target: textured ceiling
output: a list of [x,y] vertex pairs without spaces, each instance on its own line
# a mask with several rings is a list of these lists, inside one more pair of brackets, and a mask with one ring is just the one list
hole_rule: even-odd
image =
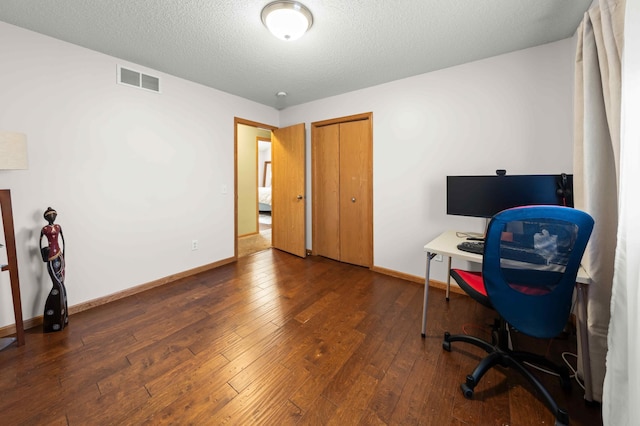
[[[260,13],[269,0],[0,0],[0,20],[97,51],[280,109],[326,97],[566,38],[572,36],[592,0],[302,0],[315,16],[313,26],[305,36],[295,42],[284,42],[270,35],[261,22]],[[288,92],[285,98],[275,97],[278,91]]]

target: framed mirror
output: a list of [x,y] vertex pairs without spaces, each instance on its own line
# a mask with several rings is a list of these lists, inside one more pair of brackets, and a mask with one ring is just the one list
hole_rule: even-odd
[[263,173],[263,178],[262,182],[264,187],[271,187],[271,161],[266,161],[264,162]]

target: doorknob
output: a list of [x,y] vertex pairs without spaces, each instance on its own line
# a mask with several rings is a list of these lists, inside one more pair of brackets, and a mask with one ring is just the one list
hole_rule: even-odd
[[297,198],[298,200],[302,200],[303,198],[303,196],[302,195],[298,195]]
[[354,197],[352,197],[351,200],[354,204],[356,202],[356,198]]

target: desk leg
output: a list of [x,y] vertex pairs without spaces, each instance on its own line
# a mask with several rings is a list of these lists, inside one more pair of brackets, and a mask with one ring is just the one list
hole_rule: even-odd
[[424,295],[423,306],[422,325],[422,329],[421,334],[423,338],[426,337],[426,331],[427,311],[428,293],[430,273],[430,265],[432,258],[437,254],[435,253],[427,252],[426,269],[425,278]]
[[449,301],[450,295],[450,286],[451,276],[450,271],[451,273],[451,267],[452,259],[449,255],[448,260],[447,278],[446,295],[446,301]]
[[589,402],[593,402],[591,369],[588,339],[587,314],[587,299],[588,285],[579,283],[577,283],[577,301],[578,305],[577,320],[578,333],[580,334],[580,342],[582,357],[582,363],[583,377],[585,392],[584,399]]

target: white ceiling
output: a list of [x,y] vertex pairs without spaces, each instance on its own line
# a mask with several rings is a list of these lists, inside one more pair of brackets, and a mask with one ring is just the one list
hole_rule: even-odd
[[[592,0],[302,0],[313,14],[314,22],[309,32],[298,41],[284,42],[271,35],[261,23],[260,10],[271,0],[0,0],[0,20],[169,74],[186,79],[279,109],[431,71],[571,37]],[[278,91],[288,92],[285,98],[275,97]]]

